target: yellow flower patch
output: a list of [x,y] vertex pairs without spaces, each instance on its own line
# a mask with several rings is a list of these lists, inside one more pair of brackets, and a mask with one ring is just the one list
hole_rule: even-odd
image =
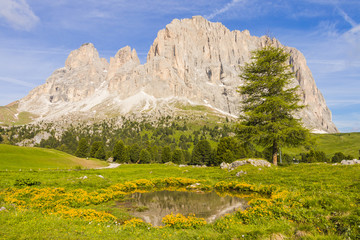
[[101,211],[96,211],[92,209],[81,209],[69,208],[62,206],[63,207],[59,207],[53,212],[49,212],[49,214],[59,215],[65,218],[73,218],[78,217],[76,218],[81,218],[87,221],[104,222],[115,221],[116,217],[108,213]]
[[132,218],[132,219],[125,221],[123,226],[126,228],[132,228],[147,227],[151,227],[151,225],[152,224],[146,223],[142,220],[138,218]]
[[202,226],[206,224],[206,223],[205,219],[195,217],[195,215],[190,215],[187,217],[179,213],[175,215],[172,214],[168,215],[166,215],[162,220],[163,224],[164,223],[166,227],[170,227],[180,229],[182,229],[197,228]]

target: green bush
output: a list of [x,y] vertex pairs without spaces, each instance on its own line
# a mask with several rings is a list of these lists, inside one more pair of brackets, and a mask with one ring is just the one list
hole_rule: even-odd
[[346,157],[342,152],[338,152],[336,153],[335,153],[331,160],[332,160],[333,163],[337,163],[342,161],[342,160],[346,159]]
[[329,160],[326,156],[325,152],[321,151],[310,150],[310,152],[308,153],[301,153],[301,161],[304,162],[310,163],[317,162],[328,162]]
[[41,182],[34,180],[30,178],[24,178],[20,179],[16,179],[14,185],[15,186],[27,186],[40,185],[41,183]]

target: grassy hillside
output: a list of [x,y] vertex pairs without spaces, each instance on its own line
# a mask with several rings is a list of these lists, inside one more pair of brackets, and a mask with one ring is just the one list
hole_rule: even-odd
[[317,135],[317,143],[318,145],[317,150],[323,151],[327,154],[333,155],[334,153],[338,152],[342,152],[347,155],[349,154],[357,158],[359,157],[360,143],[360,132],[355,132],[357,133],[349,133],[329,134],[325,134]]
[[22,147],[14,146],[10,145],[0,144],[0,170],[4,170],[7,169],[11,170],[20,169],[28,169],[61,168],[73,168],[79,166],[86,168],[94,168],[108,165],[105,162],[97,160],[89,160],[78,158],[63,152],[52,149],[48,149],[27,147]]
[[34,115],[28,112],[21,112],[19,113],[17,109],[18,108],[18,104],[19,103],[16,102],[9,104],[6,106],[0,106],[0,126],[3,125],[9,125],[7,126],[14,125],[21,125],[26,124],[31,122],[33,117],[35,117]]
[[[354,133],[348,133],[326,134],[314,134],[314,138],[316,139],[316,144],[312,146],[318,151],[324,151],[327,157],[331,157],[337,152],[341,152],[346,155],[350,155],[356,158],[359,158],[360,142],[360,135],[359,131]],[[303,152],[307,152],[306,148],[300,147],[302,148],[287,148],[283,150],[284,153],[291,154],[299,154]]]

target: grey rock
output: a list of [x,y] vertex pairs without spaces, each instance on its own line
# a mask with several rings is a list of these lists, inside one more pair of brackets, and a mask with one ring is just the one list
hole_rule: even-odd
[[241,171],[236,173],[236,176],[239,177],[247,174],[247,172],[242,170]]
[[192,165],[192,167],[202,168],[206,168],[208,166],[204,165]]
[[360,164],[360,160],[354,159],[352,160],[342,160],[341,163],[343,165],[349,165]]
[[188,186],[187,188],[193,189],[197,188],[202,184],[200,183],[195,183],[193,184]]
[[220,168],[223,169],[228,169],[230,165],[231,164],[223,162],[220,164]]
[[260,166],[263,167],[271,167],[271,163],[267,162],[269,161],[258,159],[247,159],[245,160],[241,160],[235,161],[229,164],[224,162],[220,164],[220,168],[223,169],[227,169],[230,171],[234,170],[235,169],[240,166],[247,165],[245,164],[250,164],[256,167]]

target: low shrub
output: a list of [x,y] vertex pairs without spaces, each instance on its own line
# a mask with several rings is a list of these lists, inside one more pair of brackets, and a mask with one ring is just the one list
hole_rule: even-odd
[[22,187],[23,186],[27,186],[40,185],[41,183],[41,182],[34,180],[30,178],[22,178],[20,179],[16,179],[14,185],[14,186],[18,186]]

